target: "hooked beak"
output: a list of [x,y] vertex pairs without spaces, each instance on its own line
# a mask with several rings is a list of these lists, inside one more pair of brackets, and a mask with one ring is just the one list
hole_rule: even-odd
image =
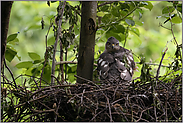
[[114,44],[112,44],[112,49],[114,49]]

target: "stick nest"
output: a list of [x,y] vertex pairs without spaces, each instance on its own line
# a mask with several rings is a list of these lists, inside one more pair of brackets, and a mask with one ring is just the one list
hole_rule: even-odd
[[139,81],[141,79],[134,79],[128,86],[125,83],[109,85],[102,82],[98,82],[86,81],[86,84],[62,85],[52,86],[41,88],[32,89],[32,92],[30,89],[20,86],[14,87],[10,85],[8,87],[10,88],[2,88],[1,93],[2,94],[1,103],[2,108],[1,109],[1,117],[3,122],[17,121],[18,122],[43,122],[50,121],[48,122],[59,121],[125,121],[137,121],[135,122],[142,121],[150,122],[155,121],[182,121],[182,74],[172,79],[165,79],[161,81],[156,82],[155,78],[145,82]]

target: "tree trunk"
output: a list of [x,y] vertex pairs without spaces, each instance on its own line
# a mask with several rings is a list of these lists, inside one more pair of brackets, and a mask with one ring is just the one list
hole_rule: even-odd
[[6,45],[7,41],[5,40],[7,40],[7,36],[9,24],[9,21],[11,9],[13,2],[14,1],[1,1],[1,68],[2,70],[3,62],[5,58]]
[[[77,75],[86,79],[92,80],[93,75],[93,71],[94,53],[95,41],[96,25],[96,21],[97,7],[97,3],[96,1],[92,1],[88,2],[84,1],[86,2],[82,2],[82,7],[81,24],[80,40],[79,49],[78,61],[77,70]],[[84,83],[84,81],[78,78],[77,77],[77,82],[80,83]]]

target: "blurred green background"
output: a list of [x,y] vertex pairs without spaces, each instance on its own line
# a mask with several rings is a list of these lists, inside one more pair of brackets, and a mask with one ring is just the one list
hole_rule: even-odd
[[[21,57],[21,62],[16,56],[9,64],[8,60],[7,63],[13,72],[15,77],[19,75],[25,71],[25,69],[19,69],[14,66],[23,61],[29,61],[32,59],[28,56],[28,52],[34,52],[40,55],[41,58],[44,59],[45,47],[45,36],[47,33],[50,23],[50,19],[54,17],[57,13],[56,9],[59,3],[60,2],[51,3],[50,8],[45,1],[14,1],[12,8],[10,19],[9,30],[8,35],[19,32],[18,37],[19,41],[20,42],[13,46],[17,51],[19,56]],[[137,25],[136,26],[139,30],[140,36],[138,36],[132,32],[130,32],[128,37],[127,42],[125,47],[132,50],[134,54],[141,57],[145,57],[146,62],[159,64],[163,52],[167,45],[168,50],[164,58],[163,63],[164,65],[168,65],[172,56],[174,55],[176,49],[176,45],[171,40],[173,39],[172,35],[170,31],[159,26],[159,23],[162,23],[167,19],[163,18],[156,18],[162,15],[162,9],[168,5],[172,5],[171,3],[164,1],[151,1],[153,7],[151,11],[147,10],[149,9],[141,8],[144,10],[141,20],[142,24],[141,26]],[[104,50],[104,46],[107,39],[105,35],[102,35],[104,31],[98,30],[96,34],[96,38],[101,37],[97,40],[95,50],[95,64],[99,55],[97,53],[99,49],[102,53]],[[173,29],[177,40],[179,45],[182,40],[182,23],[175,25]],[[68,59],[69,61],[74,59],[74,54],[72,50],[74,46],[70,46],[68,54]],[[75,27],[76,36],[75,43],[79,44],[79,32],[80,24]],[[134,77],[140,76],[140,71],[141,65],[137,64],[139,70],[135,73]],[[44,17],[45,28],[41,30],[41,21]],[[48,40],[53,38],[53,32],[51,29],[48,36]],[[69,2],[74,6],[80,3],[76,1]],[[162,68],[160,75],[163,75],[165,72],[165,68]],[[68,28],[69,25],[66,22],[63,26],[63,28]],[[138,58],[134,56],[135,62],[140,62]],[[168,22],[163,26],[170,27],[170,23]],[[154,71],[155,73],[158,66],[154,66]],[[7,77],[10,74],[5,70]],[[122,47],[124,42],[120,42],[120,44]],[[73,77],[71,77],[70,81],[74,81]],[[138,16],[134,19],[138,20]],[[56,58],[58,59],[59,57],[57,54]],[[138,12],[133,13],[138,15]],[[76,70],[76,66],[75,68],[72,70]]]

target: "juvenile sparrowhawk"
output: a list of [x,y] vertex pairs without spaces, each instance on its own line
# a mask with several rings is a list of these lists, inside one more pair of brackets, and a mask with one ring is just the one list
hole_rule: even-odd
[[101,80],[104,80],[108,82],[120,82],[129,81],[132,79],[134,68],[135,70],[135,64],[132,53],[127,49],[123,48],[124,47],[119,46],[119,42],[116,38],[112,37],[109,37],[105,45],[105,50],[100,56],[97,62],[98,66],[97,69]]

